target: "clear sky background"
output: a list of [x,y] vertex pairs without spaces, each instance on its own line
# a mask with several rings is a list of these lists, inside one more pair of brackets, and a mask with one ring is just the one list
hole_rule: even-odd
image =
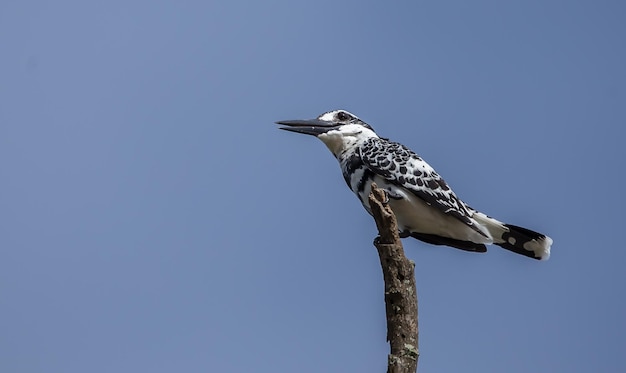
[[382,275],[374,246],[375,225],[345,184],[335,159],[316,138],[276,130],[275,120],[311,118],[331,109],[346,108],[372,125],[380,135],[406,144],[431,163],[467,203],[504,221],[544,232],[555,240],[550,261],[540,263],[492,246],[487,254],[473,254],[405,239],[406,254],[416,262],[422,372],[623,372],[626,368],[626,245],[625,241],[626,5],[621,1],[245,1],[3,1],[0,9],[0,372],[383,372],[387,354]]

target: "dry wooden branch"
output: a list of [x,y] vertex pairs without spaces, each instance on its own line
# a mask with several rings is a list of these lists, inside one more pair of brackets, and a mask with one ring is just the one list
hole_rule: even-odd
[[373,184],[369,199],[369,203],[380,235],[375,239],[374,244],[377,249],[380,259],[385,283],[385,296],[387,323],[387,339],[390,343],[391,352],[388,356],[388,373],[416,373],[419,354],[418,345],[418,321],[417,296],[414,271],[414,263],[406,258],[399,235],[396,218],[393,212],[387,203],[388,198],[385,192]]

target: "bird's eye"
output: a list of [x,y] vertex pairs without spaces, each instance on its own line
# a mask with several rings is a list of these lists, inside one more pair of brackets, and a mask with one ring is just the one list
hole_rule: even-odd
[[351,119],[351,116],[344,112],[338,112],[337,115],[337,119],[341,121],[347,121]]

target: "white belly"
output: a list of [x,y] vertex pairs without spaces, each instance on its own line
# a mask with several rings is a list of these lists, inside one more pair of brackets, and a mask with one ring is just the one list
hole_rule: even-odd
[[[451,238],[458,240],[480,243],[491,244],[492,240],[481,235],[473,229],[453,216],[444,213],[434,207],[429,205],[421,199],[411,193],[386,182],[383,178],[377,177],[375,181],[378,186],[387,190],[391,190],[393,194],[403,197],[399,199],[390,198],[389,204],[396,216],[400,231],[407,230],[411,232],[430,234]],[[367,185],[364,192],[369,195],[371,188]],[[366,209],[371,213],[368,203]],[[486,229],[483,230],[488,234]]]

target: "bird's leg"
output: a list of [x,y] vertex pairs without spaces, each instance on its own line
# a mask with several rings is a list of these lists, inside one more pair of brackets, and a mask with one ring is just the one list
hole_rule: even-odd
[[397,193],[392,190],[385,190],[387,198],[386,204],[387,203],[388,203],[390,198],[392,199],[399,200],[403,199],[403,196]]
[[382,201],[383,205],[388,205],[388,204],[391,198],[392,199],[398,200],[403,199],[403,196],[397,193],[392,190],[388,189],[384,189],[385,195],[385,199],[386,200]]

